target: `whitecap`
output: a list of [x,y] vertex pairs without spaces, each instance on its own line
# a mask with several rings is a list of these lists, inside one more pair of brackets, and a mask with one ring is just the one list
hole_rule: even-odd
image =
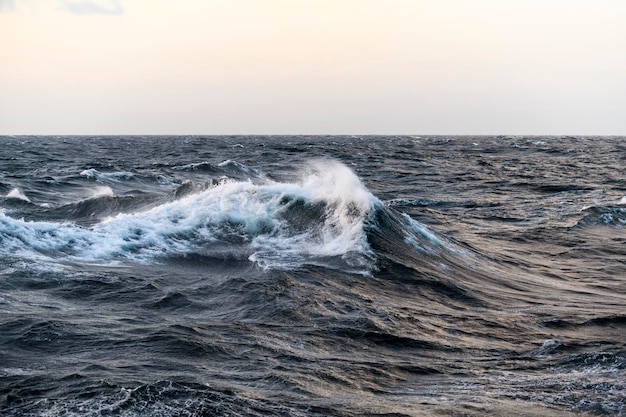
[[80,174],[81,176],[85,176],[89,178],[95,178],[97,175],[98,171],[94,169],[85,169],[87,170],[83,170]]
[[31,202],[31,201],[20,189],[16,187],[11,190],[6,196],[6,198],[12,198],[22,200],[27,202]]
[[220,168],[229,170],[235,173],[241,173],[259,178],[266,178],[265,174],[255,169],[249,167],[236,161],[228,159],[216,165]]
[[92,168],[84,170],[79,175],[99,181],[111,181],[118,182],[122,180],[126,180],[134,178],[134,174],[130,172],[121,171],[117,172],[110,172],[104,173]]
[[[0,214],[0,236],[5,244],[3,250],[76,262],[99,263],[126,259],[138,262],[149,262],[155,258],[198,253],[207,255],[224,253],[225,248],[241,259],[248,259],[264,267],[273,268],[297,268],[305,265],[324,264],[331,257],[333,265],[366,272],[372,267],[373,256],[367,240],[364,223],[376,199],[349,168],[339,163],[318,161],[307,167],[298,183],[280,183],[268,182],[257,184],[250,181],[225,181],[213,187],[140,213],[120,214],[88,228],[68,223],[32,222],[16,219]],[[113,192],[110,187],[97,187],[93,196],[111,196]]]
[[115,194],[111,188],[112,187],[106,186],[100,186],[93,188],[91,191],[91,198],[110,197],[116,196],[115,195]]
[[175,166],[172,168],[173,170],[184,171],[211,170],[215,169],[214,168],[213,165],[208,162],[200,162],[198,163],[193,163],[180,166]]

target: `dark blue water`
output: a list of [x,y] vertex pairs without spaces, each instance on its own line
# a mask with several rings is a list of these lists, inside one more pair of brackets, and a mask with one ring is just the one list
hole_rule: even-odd
[[626,138],[612,137],[0,137],[0,416],[217,416],[625,415],[626,405]]

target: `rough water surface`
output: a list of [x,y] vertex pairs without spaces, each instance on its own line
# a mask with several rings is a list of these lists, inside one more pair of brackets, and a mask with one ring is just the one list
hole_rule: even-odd
[[626,138],[610,137],[24,137],[0,137],[0,416],[233,416],[626,415]]

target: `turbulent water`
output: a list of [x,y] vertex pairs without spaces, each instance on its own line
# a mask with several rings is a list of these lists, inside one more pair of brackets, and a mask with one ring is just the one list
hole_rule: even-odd
[[0,151],[0,416],[213,416],[626,415],[626,138],[611,137],[2,137]]

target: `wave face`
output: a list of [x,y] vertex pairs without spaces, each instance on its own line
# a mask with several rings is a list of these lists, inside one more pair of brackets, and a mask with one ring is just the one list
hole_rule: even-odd
[[495,137],[33,137],[1,138],[0,157],[0,416],[117,416],[244,415],[249,416],[464,415],[624,415],[626,411],[626,287],[626,222],[622,168],[626,149],[622,138]]

